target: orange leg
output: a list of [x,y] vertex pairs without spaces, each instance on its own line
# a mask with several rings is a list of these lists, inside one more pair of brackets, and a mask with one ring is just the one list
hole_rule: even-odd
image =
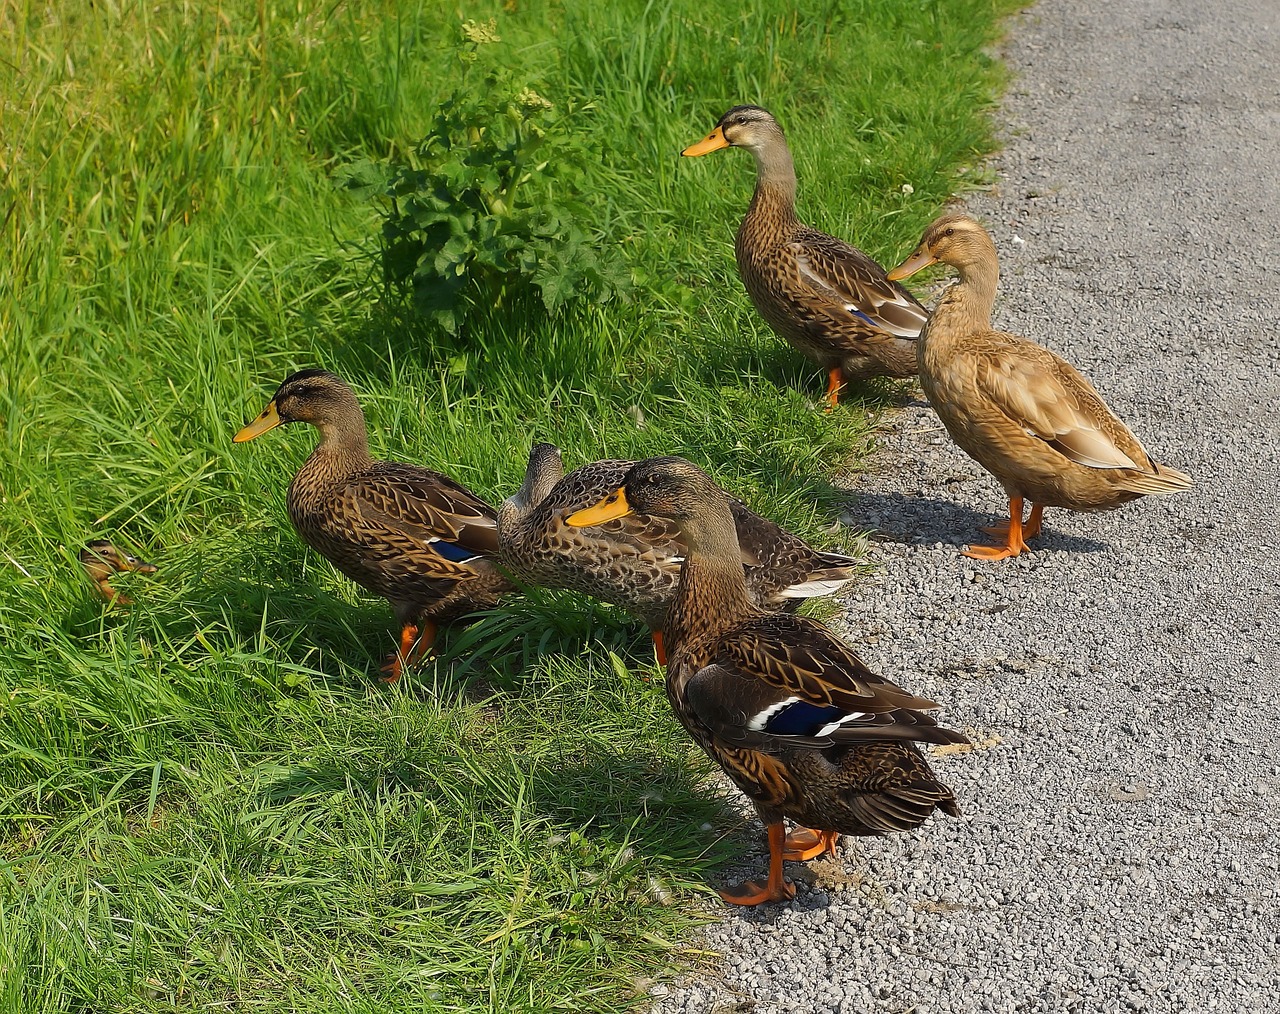
[[660,665],[665,666],[667,662],[666,654],[662,631],[655,629],[651,633],[657,659]]
[[840,393],[844,385],[844,377],[840,365],[830,368],[827,392],[828,407],[825,411],[830,412],[837,406]]
[[424,657],[433,645],[437,630],[436,624],[428,621],[422,624],[421,628],[415,624],[406,624],[402,629],[400,644],[397,652],[388,658],[381,670],[386,674],[383,682],[394,683],[401,678],[404,667],[416,665]]
[[797,828],[785,837],[783,858],[792,861],[804,861],[825,854],[830,857],[836,857],[836,844],[840,834],[835,831],[801,828]]
[[751,906],[769,902],[787,901],[794,898],[795,887],[783,877],[783,855],[786,837],[785,828],[781,821],[768,826],[768,835],[770,850],[770,865],[767,883],[762,889],[753,881],[747,881],[735,888],[721,891],[720,895],[726,903],[747,906]]
[[[1041,534],[1044,505],[1033,502],[1030,515],[1023,525],[1022,536],[1024,540],[1034,538]],[[1002,538],[1007,537],[1009,528],[1008,522],[1001,522],[1000,524],[982,528],[983,531]]]
[[1013,557],[1030,550],[1023,538],[1022,511],[1023,499],[1019,497],[1009,499],[1009,508],[1010,516],[1005,545],[997,547],[989,546],[972,546],[963,552],[964,556],[976,559],[997,560]]

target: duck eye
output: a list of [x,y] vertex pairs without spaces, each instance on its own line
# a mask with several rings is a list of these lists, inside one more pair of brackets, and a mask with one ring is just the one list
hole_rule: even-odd
[[944,232],[944,237],[951,237],[954,233],[954,228],[948,227]]

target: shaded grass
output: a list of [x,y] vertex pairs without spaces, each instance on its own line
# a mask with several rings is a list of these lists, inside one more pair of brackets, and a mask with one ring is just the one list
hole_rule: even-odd
[[[902,253],[991,143],[983,112],[1000,79],[982,51],[1007,0],[822,3],[467,3],[460,12],[403,0],[318,6],[279,2],[42,4],[21,0],[0,7],[0,764],[0,998],[10,1011],[153,1010],[214,1005],[268,1010],[615,1011],[636,982],[681,959],[687,901],[727,852],[700,826],[735,824],[697,785],[705,769],[671,719],[641,634],[608,609],[547,595],[511,605],[446,638],[440,661],[394,689],[373,681],[390,616],[297,543],[283,512],[284,487],[315,438],[293,428],[242,449],[229,440],[292,367],[322,365],[344,374],[362,395],[376,454],[430,463],[496,500],[515,489],[530,439],[554,439],[569,461],[682,452],[758,508],[819,541],[834,509],[828,470],[864,450],[883,385],[832,417],[819,411],[817,371],[780,346],[754,316],[735,276],[730,239],[752,188],[750,159],[738,152],[682,164],[676,154],[736,101],[760,101],[779,114],[797,155],[803,216],[888,260]],[[608,139],[588,196],[602,243],[628,262],[638,287],[632,300],[553,317],[482,313],[455,339],[426,328],[373,285],[377,211],[334,184],[344,165],[410,148],[457,77],[452,40],[457,16],[498,18],[503,58],[553,101],[590,104],[581,126]],[[155,580],[125,577],[135,608],[103,610],[78,572],[74,554],[85,540],[105,534],[160,565]]]

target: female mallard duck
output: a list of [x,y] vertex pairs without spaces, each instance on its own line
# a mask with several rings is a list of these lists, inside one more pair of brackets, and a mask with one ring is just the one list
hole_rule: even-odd
[[[918,248],[888,276],[900,280],[939,260],[956,268],[959,277],[943,294],[919,340],[921,383],[927,397],[955,442],[1000,481],[1009,499],[1010,521],[987,531],[1005,537],[1005,546],[972,546],[964,555],[980,559],[1003,559],[1028,550],[1025,541],[1041,532],[1043,511],[1049,505],[1087,512],[1113,509],[1144,495],[1164,495],[1188,489],[1192,481],[1186,473],[1155,463],[1139,441],[1109,409],[1089,381],[1061,357],[1023,337],[991,329],[990,319],[995,299],[999,270],[996,248],[984,228],[965,214],[946,214],[928,227]],[[1033,504],[1025,527],[1022,518],[1023,500]]]
[[513,587],[491,559],[497,552],[496,511],[450,477],[422,467],[372,459],[368,449],[365,419],[353,392],[340,378],[324,370],[309,369],[293,373],[280,386],[261,414],[233,437],[237,443],[251,440],[280,425],[306,421],[320,430],[321,440],[287,488],[287,512],[301,538],[357,584],[389,601],[402,628],[398,652],[384,666],[391,683],[399,678],[404,666],[416,663],[432,646],[438,625],[470,612],[491,608]]
[[[500,560],[515,576],[530,584],[572,589],[618,605],[650,625],[661,661],[665,661],[660,630],[675,593],[687,547],[677,525],[668,519],[634,514],[585,529],[566,525],[566,516],[594,504],[619,487],[634,461],[606,460],[587,464],[565,476],[559,449],[545,442],[532,447],[522,488],[497,511]],[[735,500],[729,500],[751,601],[765,608],[784,608],[810,597],[834,593],[855,577],[859,561],[847,556],[813,550],[804,541]]]
[[771,114],[759,106],[741,105],[727,110],[707,138],[683,150],[683,156],[700,156],[732,145],[747,148],[756,158],[757,180],[753,198],[735,239],[735,250],[740,276],[755,307],[776,334],[828,370],[828,408],[834,408],[844,383],[851,378],[881,375],[904,378],[917,372],[915,342],[928,313],[905,288],[888,279],[884,269],[869,256],[845,242],[804,225],[795,214],[796,179],[792,157],[780,127]]
[[[771,869],[763,889],[751,882],[721,893],[728,903],[747,905],[790,899],[795,890],[783,877],[783,859],[805,859],[833,849],[838,833],[861,835],[909,830],[924,822],[936,808],[958,816],[954,793],[937,781],[911,740],[945,743],[967,742],[962,735],[938,726],[924,711],[937,707],[871,672],[845,643],[816,620],[757,608],[748,592],[728,496],[705,473],[683,459],[667,457],[638,462],[627,472],[621,485],[598,503],[565,519],[570,526],[595,526],[635,513],[674,521],[687,547],[675,600],[666,616],[667,692],[677,717],[697,742],[752,800],[768,830]],[[790,836],[785,833],[784,817],[803,826]]]
[[77,554],[81,565],[100,596],[110,603],[129,605],[133,601],[110,585],[110,578],[117,572],[134,572],[151,575],[157,572],[156,566],[119,550],[110,540],[91,540]]

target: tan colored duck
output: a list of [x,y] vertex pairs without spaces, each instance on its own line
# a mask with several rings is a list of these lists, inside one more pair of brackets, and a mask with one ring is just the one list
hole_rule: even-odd
[[841,240],[808,227],[795,215],[796,179],[792,157],[780,126],[768,111],[752,104],[730,108],[705,139],[683,150],[683,156],[700,156],[729,146],[745,147],[756,157],[757,180],[753,198],[735,239],[735,252],[740,275],[754,306],[776,334],[827,370],[829,410],[837,404],[842,387],[849,379],[881,375],[904,377],[915,375],[917,358],[915,342],[928,313],[905,288],[888,279],[885,270],[868,255]]
[[447,475],[414,465],[373,459],[368,450],[366,422],[354,392],[337,376],[324,370],[311,369],[294,373],[283,382],[260,415],[234,435],[235,443],[252,440],[281,425],[302,422],[316,426],[322,438],[289,485],[286,504],[289,517],[301,538],[353,581],[390,602],[402,629],[398,651],[383,665],[390,683],[398,679],[404,667],[418,662],[432,646],[438,626],[479,610],[492,608],[513,586],[491,559],[498,552],[495,509]]
[[157,572],[157,567],[139,558],[121,551],[109,540],[91,540],[78,553],[80,563],[99,595],[109,603],[124,605],[132,604],[132,600],[111,585],[109,580],[117,572],[135,572],[149,575]]
[[[600,526],[634,513],[673,521],[687,546],[675,600],[665,618],[664,635],[668,656],[666,688],[675,714],[694,739],[752,800],[768,831],[771,869],[763,888],[752,882],[721,892],[725,902],[742,905],[788,900],[795,890],[783,877],[783,861],[833,853],[838,834],[869,835],[908,830],[921,824],[937,809],[958,816],[954,793],[936,779],[913,742],[964,743],[966,737],[940,726],[925,712],[938,706],[871,672],[834,633],[816,620],[762,609],[752,603],[742,565],[730,498],[708,475],[684,459],[669,457],[637,462],[625,475],[621,485],[598,503],[566,518],[570,526]],[[801,825],[788,836],[785,818]]]
[[[675,523],[665,518],[632,514],[584,529],[566,524],[565,518],[616,491],[635,461],[607,460],[588,463],[565,476],[560,450],[545,442],[532,447],[522,488],[498,508],[500,559],[511,573],[526,583],[578,591],[617,605],[650,625],[660,661],[664,661],[661,631],[666,612],[674,597],[687,547]],[[732,498],[730,504],[749,593],[754,603],[770,609],[793,608],[806,598],[835,593],[856,576],[859,561],[849,556],[815,550],[786,530]]]
[[[1191,478],[1183,472],[1154,462],[1140,442],[1106,405],[1090,382],[1061,357],[1021,336],[992,330],[990,321],[999,275],[997,250],[981,224],[962,214],[945,214],[928,227],[916,251],[888,275],[901,280],[938,261],[956,268],[958,277],[941,298],[919,340],[921,382],[926,395],[955,442],[1000,481],[1009,499],[1010,522],[987,531],[1005,538],[1004,546],[973,546],[964,555],[981,559],[1003,559],[1028,550],[1025,540],[1040,534],[1045,507],[1062,507],[1079,511],[1111,510],[1141,496],[1170,494],[1190,488]],[[1024,526],[1023,505],[1029,499],[1031,512]]]

